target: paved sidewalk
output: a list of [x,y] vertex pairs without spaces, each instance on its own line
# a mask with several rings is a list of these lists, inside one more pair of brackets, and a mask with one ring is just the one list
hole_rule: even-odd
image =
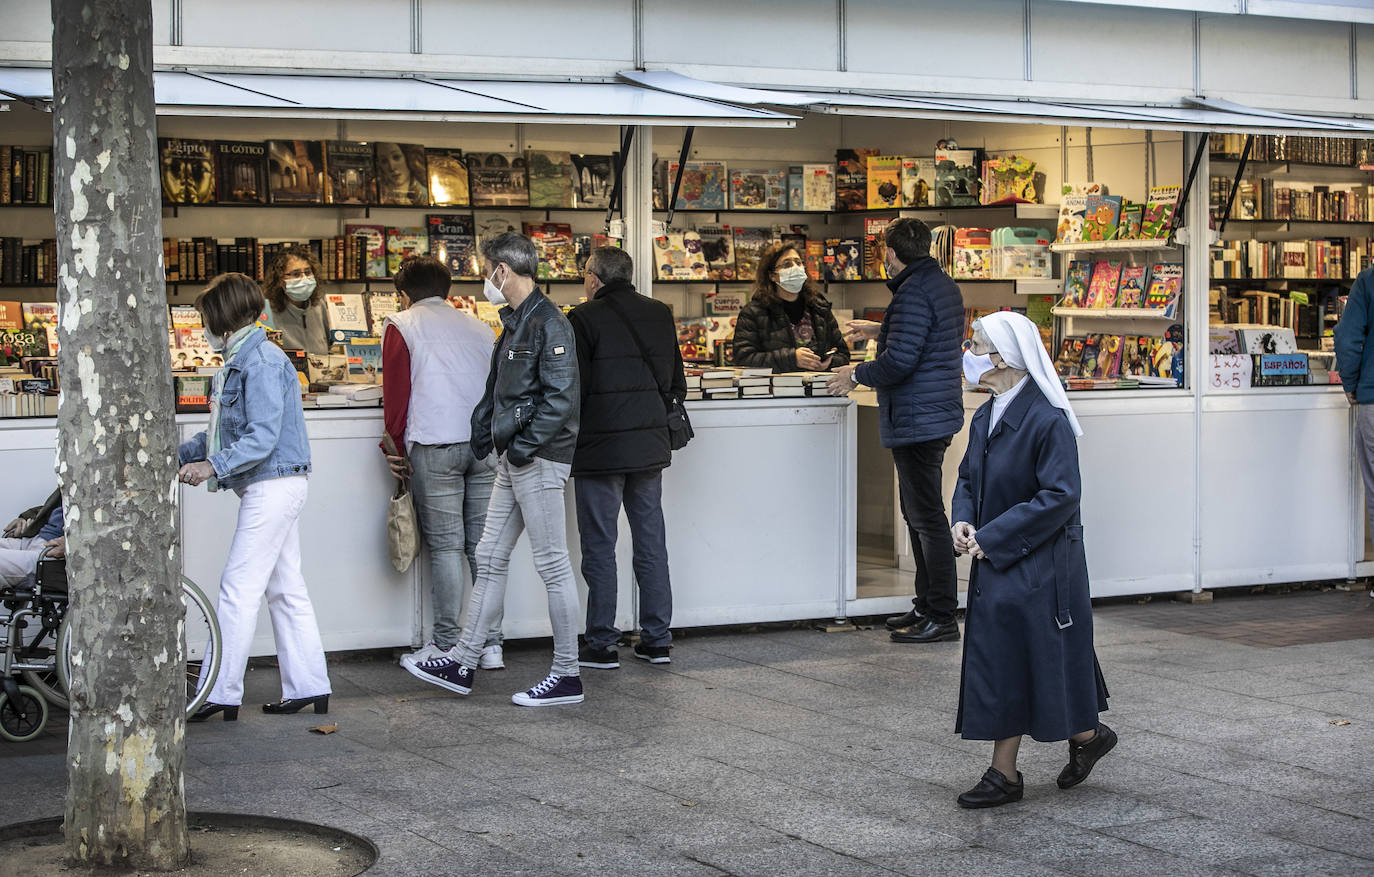
[[[960,741],[952,732],[961,645],[892,645],[883,630],[828,634],[799,629],[680,637],[668,667],[648,666],[623,649],[620,671],[586,671],[587,704],[534,710],[511,706],[508,696],[546,673],[548,647],[508,649],[508,671],[479,674],[477,694],[465,700],[428,686],[381,660],[332,662],[335,695],[329,716],[273,717],[245,710],[239,722],[190,726],[187,791],[193,809],[274,813],[335,825],[373,838],[383,855],[372,875],[668,875],[1031,874],[1122,875],[1374,873],[1374,610],[1363,591],[1220,598],[1213,604],[1114,605],[1097,608],[1097,648],[1113,698],[1107,718],[1122,743],[1081,787],[1064,793],[1053,785],[1066,747],[1026,743],[1021,762],[1028,786],[1024,802],[991,811],[963,812],[953,802],[988,766],[990,746]],[[64,732],[57,729],[31,745],[0,744],[0,823],[61,813]],[[248,674],[249,703],[277,697],[276,671],[258,669]],[[1282,645],[1286,619],[1301,626],[1300,644]],[[323,719],[340,725],[330,737],[307,732]]]

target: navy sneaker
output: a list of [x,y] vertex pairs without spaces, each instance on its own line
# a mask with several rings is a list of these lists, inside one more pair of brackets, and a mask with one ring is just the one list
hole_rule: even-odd
[[634,656],[654,664],[666,664],[671,663],[670,652],[670,646],[648,646],[641,642],[634,645]]
[[514,694],[511,701],[517,705],[535,707],[542,706],[576,704],[582,703],[584,699],[580,676],[563,676],[551,674],[542,681],[527,691]]
[[578,662],[581,667],[600,669],[616,669],[620,667],[617,649],[613,648],[599,649],[589,645],[584,645],[579,649]]
[[462,664],[456,659],[456,647],[432,660],[401,664],[412,675],[424,681],[462,695],[470,694],[474,683],[475,669]]

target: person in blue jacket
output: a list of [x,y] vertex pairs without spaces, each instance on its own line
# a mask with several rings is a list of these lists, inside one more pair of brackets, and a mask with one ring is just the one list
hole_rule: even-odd
[[[1371,527],[1374,527],[1374,343],[1370,343],[1370,336],[1374,331],[1374,309],[1371,305],[1371,294],[1374,290],[1374,266],[1359,274],[1347,299],[1345,308],[1334,331],[1337,370],[1349,404],[1356,407],[1356,428],[1355,449],[1365,489],[1366,511]],[[1374,589],[1369,595],[1374,598]]]
[[931,231],[919,219],[898,218],[885,229],[885,258],[892,298],[881,323],[851,321],[847,341],[876,337],[877,355],[872,361],[837,368],[827,387],[834,396],[847,393],[858,383],[876,389],[881,443],[892,452],[898,479],[900,507],[908,528],[916,569],[912,611],[886,619],[893,642],[926,643],[958,640],[956,571],[943,490],[943,461],[946,450],[963,423],[962,387],[959,378],[964,312],[960,288],[930,255]]
[[1115,746],[1118,736],[1098,718],[1107,707],[1108,694],[1093,647],[1092,612],[1080,513],[1080,477],[1076,439],[1082,432],[1034,324],[1023,315],[1001,311],[974,323],[973,343],[963,356],[964,378],[995,393],[973,416],[952,507],[954,548],[973,557],[966,610],[963,665],[956,731],[966,739],[995,741],[991,766],[975,787],[957,798],[962,808],[994,807],[1022,799],[1025,783],[1015,764],[1023,734],[1042,742],[1069,740],[1069,760],[1056,781],[1062,790],[1084,781],[1097,761]]

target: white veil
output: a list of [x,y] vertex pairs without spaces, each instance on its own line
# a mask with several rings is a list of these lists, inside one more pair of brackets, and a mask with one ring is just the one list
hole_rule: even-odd
[[1047,400],[1054,406],[1064,411],[1076,436],[1081,436],[1083,432],[1049,356],[1042,342],[1038,327],[1024,315],[1007,311],[1000,311],[983,316],[974,324],[982,330],[997,352],[1010,367],[1025,371],[1031,376]]

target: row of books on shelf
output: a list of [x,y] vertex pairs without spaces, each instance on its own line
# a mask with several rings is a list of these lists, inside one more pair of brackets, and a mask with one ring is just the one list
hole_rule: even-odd
[[[1291,162],[1350,167],[1364,167],[1374,162],[1374,140],[1349,138],[1284,135],[1255,135],[1249,160],[1260,162]],[[1243,152],[1247,134],[1210,134],[1209,147],[1211,157],[1229,160],[1238,160]]]
[[[964,228],[946,225],[932,228],[932,254],[953,279],[981,280],[986,279],[1048,278],[1053,277],[1053,262],[1050,249],[1051,237],[1049,229],[1033,227]],[[880,248],[877,261],[885,278]],[[877,242],[885,247],[879,234]]]
[[1354,183],[1308,183],[1262,177],[1242,179],[1237,185],[1230,177],[1213,177],[1210,182],[1209,198],[1213,220],[1220,220],[1233,184],[1237,190],[1230,211],[1230,219],[1248,221],[1348,222],[1374,222],[1374,185]]
[[1061,190],[1058,219],[1054,241],[1060,243],[1099,242],[1133,240],[1161,240],[1169,237],[1181,189],[1178,185],[1155,186],[1150,188],[1145,203],[1134,202],[1120,196],[1108,195],[1106,184],[1087,182],[1083,183],[1066,183]]
[[1265,289],[1252,289],[1242,285],[1214,285],[1209,291],[1210,303],[1209,320],[1216,323],[1233,324],[1252,324],[1284,328],[1304,338],[1319,338],[1323,333],[1321,305],[1331,301],[1335,296],[1323,296],[1320,302],[1314,302],[1307,290],[1292,290],[1282,293]]
[[475,152],[395,142],[271,140],[262,142],[159,138],[163,203],[170,205],[249,204],[300,205],[318,204],[420,206],[522,206],[548,208],[607,208],[613,181],[613,156],[537,150],[519,153]]
[[1374,261],[1374,238],[1327,238],[1310,240],[1263,241],[1249,240],[1224,241],[1211,252],[1211,276],[1215,279],[1250,278],[1259,279],[1323,279],[1338,280],[1354,278]]
[[688,367],[684,369],[686,384],[686,400],[789,397],[820,396],[827,395],[826,383],[832,375],[827,372],[799,372],[774,374],[770,368],[717,366],[704,368]]
[[664,209],[681,166],[681,181],[674,207],[679,210],[763,210],[809,212],[844,212],[880,209],[964,207],[1021,202],[1039,202],[1044,180],[1032,159],[1018,155],[985,158],[982,149],[962,149],[942,141],[930,155],[885,155],[875,148],[837,149],[835,163],[806,163],[767,168],[734,167],[721,160],[693,160],[680,165],[678,160],[657,160],[654,187],[655,208]]
[[51,149],[46,147],[10,146],[0,144],[0,204],[45,205],[51,204]]
[[0,242],[0,284],[36,284],[55,283],[57,278],[57,255],[55,238],[33,242],[17,237],[1,237]]
[[1059,307],[1080,308],[1116,308],[1139,309],[1155,312],[1164,317],[1176,316],[1182,289],[1183,263],[1165,262],[1146,265],[1129,264],[1121,260],[1072,260],[1066,268],[1064,294]]
[[[1064,338],[1054,363],[1057,373],[1071,389],[1097,389],[1118,388],[1115,382],[1123,378],[1137,382],[1141,386],[1165,387],[1178,385],[1177,357],[1182,346],[1163,337],[1102,334],[1089,334],[1084,336]],[[1075,385],[1076,381],[1112,381],[1112,387],[1105,384]]]

